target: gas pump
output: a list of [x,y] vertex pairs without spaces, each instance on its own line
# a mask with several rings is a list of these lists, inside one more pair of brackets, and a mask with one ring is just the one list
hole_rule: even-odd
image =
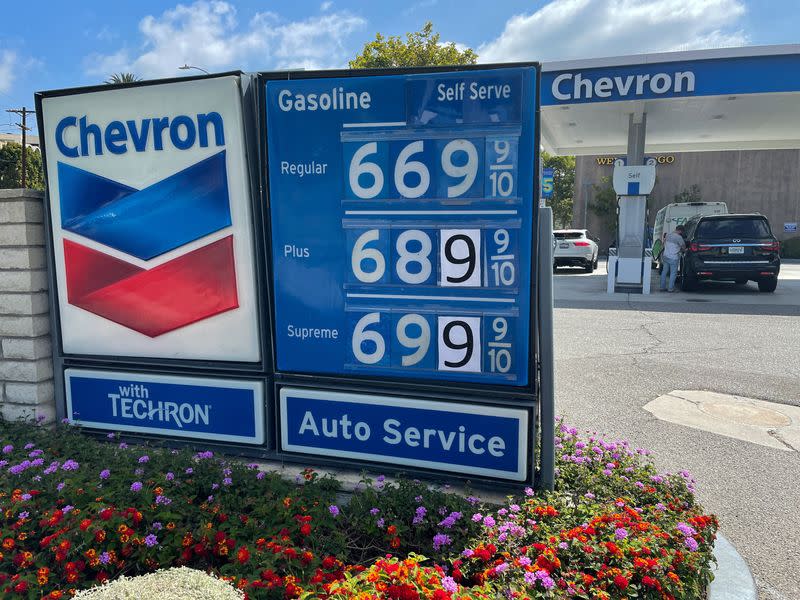
[[646,196],[651,193],[655,182],[655,159],[646,159],[648,164],[629,166],[622,160],[615,161],[613,176],[613,187],[618,196],[618,219],[616,256],[610,253],[608,261],[608,293],[622,292],[650,294],[652,251],[648,244]]

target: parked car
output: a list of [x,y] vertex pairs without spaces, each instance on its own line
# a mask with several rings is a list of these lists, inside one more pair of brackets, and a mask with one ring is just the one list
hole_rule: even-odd
[[671,203],[661,208],[656,215],[652,236],[653,264],[654,269],[659,266],[663,236],[674,231],[678,225],[684,225],[691,217],[707,215],[728,214],[727,204],[723,202],[686,202],[684,203]]
[[685,223],[685,234],[687,249],[681,260],[682,290],[693,290],[702,280],[728,280],[742,285],[751,280],[757,282],[760,292],[772,292],[776,289],[780,267],[780,244],[773,234],[767,218],[759,214],[727,214],[695,217]]
[[553,231],[557,244],[554,251],[553,267],[554,271],[560,266],[582,266],[587,273],[593,272],[598,262],[598,240],[590,236],[587,230],[583,229],[566,229]]

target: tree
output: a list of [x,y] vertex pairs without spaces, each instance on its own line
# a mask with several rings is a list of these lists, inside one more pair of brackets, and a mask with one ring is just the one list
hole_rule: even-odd
[[[11,141],[0,148],[0,189],[21,188],[22,162],[22,145]],[[41,154],[38,149],[28,147],[26,151],[26,184],[29,189],[44,190],[44,178]]]
[[603,226],[605,230],[611,232],[614,237],[616,233],[617,217],[617,210],[618,202],[617,195],[612,186],[610,177],[602,177],[602,186],[593,185],[594,193],[594,197],[593,201],[589,203],[589,209],[600,218]]
[[553,210],[554,224],[557,228],[571,227],[573,215],[573,205],[576,161],[574,156],[553,156],[543,151],[542,156],[543,168],[553,168],[553,193],[548,203]]
[[693,184],[693,185],[677,194],[674,197],[674,202],[678,203],[689,202],[697,202],[702,200],[702,197],[700,187],[698,184]]
[[132,73],[127,72],[113,73],[105,82],[107,84],[111,84],[113,85],[118,84],[131,83],[139,81],[143,79]]
[[475,64],[479,56],[471,49],[459,50],[455,43],[440,44],[440,33],[433,33],[433,25],[429,20],[420,31],[406,34],[405,42],[400,36],[390,36],[386,38],[378,32],[374,41],[366,43],[361,53],[349,63],[350,68],[356,69],[369,68],[382,68],[444,65],[458,65]]

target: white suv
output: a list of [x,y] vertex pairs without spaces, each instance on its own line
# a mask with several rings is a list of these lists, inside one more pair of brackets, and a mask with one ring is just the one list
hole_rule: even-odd
[[596,239],[591,237],[586,229],[569,229],[553,231],[556,242],[553,266],[554,271],[560,266],[582,266],[587,273],[592,273],[597,266],[599,246]]

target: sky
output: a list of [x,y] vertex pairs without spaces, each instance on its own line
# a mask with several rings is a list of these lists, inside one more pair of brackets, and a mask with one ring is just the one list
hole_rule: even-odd
[[24,3],[0,0],[0,125],[0,133],[19,132],[5,108],[33,107],[35,91],[99,84],[116,72],[131,72],[148,79],[200,73],[177,68],[185,63],[213,72],[234,69],[253,71],[303,67],[309,69],[344,67],[377,34],[400,35],[420,29],[429,19],[445,41],[476,50],[482,63],[527,60],[551,61],[677,50],[796,43],[800,42],[800,0],[559,0],[543,1],[499,0],[476,2],[469,0],[382,0],[360,1],[188,0],[183,2],[146,0],[30,0]]

